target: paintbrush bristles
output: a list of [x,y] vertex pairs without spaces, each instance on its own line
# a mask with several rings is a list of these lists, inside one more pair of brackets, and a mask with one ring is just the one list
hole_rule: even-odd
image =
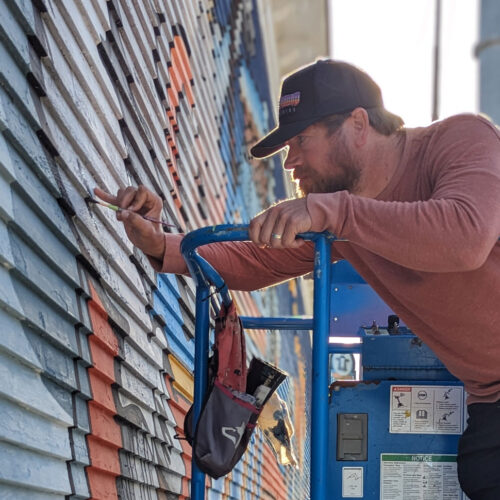
[[123,210],[119,207],[108,203],[93,199],[89,199],[90,202],[95,203],[110,209],[116,211],[120,211]]

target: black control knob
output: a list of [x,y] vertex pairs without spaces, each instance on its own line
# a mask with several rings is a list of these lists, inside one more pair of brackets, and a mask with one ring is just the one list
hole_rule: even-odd
[[398,316],[396,315],[389,315],[388,318],[388,331],[390,335],[396,335],[400,333],[399,330],[399,324],[400,320]]

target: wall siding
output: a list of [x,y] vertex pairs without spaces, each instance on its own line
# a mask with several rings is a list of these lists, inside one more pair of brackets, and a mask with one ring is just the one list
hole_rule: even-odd
[[[190,278],[156,274],[143,254],[134,248],[112,212],[88,203],[89,190],[97,185],[112,192],[128,185],[145,184],[164,199],[164,216],[184,232],[210,224],[244,222],[285,192],[277,159],[256,164],[247,154],[248,144],[273,127],[273,114],[257,4],[254,0],[188,1],[152,0],[6,0],[0,3],[0,416],[0,498],[25,499],[189,499],[191,448],[179,438],[192,393],[194,289]],[[288,402],[296,431],[294,443],[300,469],[280,467],[263,433],[258,429],[246,454],[228,477],[207,481],[207,499],[308,499],[308,390],[305,383],[311,354],[307,334],[288,333],[272,339],[263,332],[247,332],[249,352],[262,354],[289,371],[291,377],[279,392]],[[283,313],[287,309],[297,313],[297,285],[285,285],[268,291],[236,295],[242,313],[250,315]]]

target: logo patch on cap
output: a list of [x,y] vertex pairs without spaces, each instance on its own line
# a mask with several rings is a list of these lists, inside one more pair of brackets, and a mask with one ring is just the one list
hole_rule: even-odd
[[281,115],[294,112],[296,107],[300,101],[300,94],[301,96],[300,90],[291,94],[284,95],[280,98],[279,107],[279,113],[281,117]]

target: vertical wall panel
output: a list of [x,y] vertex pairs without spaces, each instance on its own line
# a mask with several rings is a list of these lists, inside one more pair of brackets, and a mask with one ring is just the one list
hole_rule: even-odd
[[[97,185],[112,192],[129,185],[145,184],[164,199],[164,217],[184,232],[210,224],[247,222],[254,214],[285,193],[277,160],[256,162],[248,156],[247,146],[273,126],[272,105],[257,4],[254,0],[194,1],[146,0],[6,0],[0,3],[0,412],[0,496],[5,498],[186,499],[190,496],[191,448],[181,437],[184,418],[191,403],[194,344],[194,286],[189,278],[156,274],[143,254],[132,246],[113,212],[88,203],[89,191]],[[246,454],[228,477],[206,482],[208,499],[308,498],[306,365],[310,349],[305,339],[298,344],[292,332],[273,338],[266,332],[248,332],[248,354],[266,357],[285,368],[292,377],[279,391],[288,401],[297,432],[293,440],[300,469],[280,466],[263,432],[258,429]],[[242,313],[249,315],[275,315],[286,310],[290,292],[288,286],[236,296]]]

